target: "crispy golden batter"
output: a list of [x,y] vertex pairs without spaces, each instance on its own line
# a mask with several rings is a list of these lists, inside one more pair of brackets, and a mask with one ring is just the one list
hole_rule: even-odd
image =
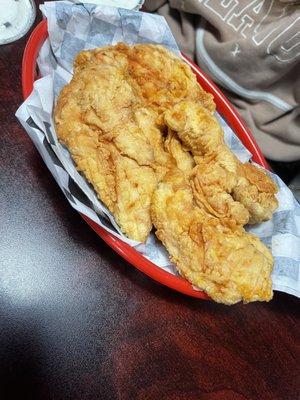
[[152,195],[157,183],[164,175],[173,163],[173,159],[164,146],[163,136],[162,115],[165,110],[184,99],[191,99],[199,102],[213,111],[215,106],[211,95],[203,91],[197,82],[195,76],[185,63],[160,46],[150,45],[138,45],[131,47],[122,44],[79,53],[74,64],[74,78],[62,91],[59,97],[55,112],[55,120],[58,137],[69,149],[76,163],[77,167],[94,187],[99,197],[114,215],[123,232],[131,238],[140,241],[145,241],[152,227],[150,216],[150,204]]
[[237,185],[234,188],[232,194],[234,198],[245,206],[249,212],[250,216],[248,223],[253,224],[260,222],[269,220],[272,216],[273,213],[278,206],[278,202],[275,196],[278,190],[275,184],[266,174],[263,170],[249,163],[242,164],[240,163],[238,167],[238,173],[239,177]]
[[192,187],[180,170],[172,169],[165,177],[154,194],[151,207],[153,223],[157,229],[156,234],[166,247],[172,261],[177,267],[181,275],[210,295],[215,301],[227,304],[232,304],[241,300],[245,302],[256,301],[269,301],[272,297],[272,283],[270,276],[273,265],[273,259],[268,249],[255,236],[245,232],[242,228],[234,231],[221,224],[219,220],[198,207],[194,201]]
[[175,131],[183,143],[194,155],[197,165],[193,174],[193,183],[194,193],[199,205],[203,206],[207,211],[231,226],[238,225],[253,224],[270,219],[278,204],[275,196],[277,189],[273,181],[259,168],[249,163],[242,164],[224,143],[223,133],[219,123],[213,115],[198,103],[186,100],[179,103],[165,113],[164,118],[169,128]]
[[75,72],[81,69],[85,69],[89,66],[94,67],[100,65],[113,65],[117,67],[123,75],[124,79],[130,84],[135,93],[147,107],[155,110],[160,114],[182,100],[187,99],[198,102],[211,111],[215,111],[215,106],[212,95],[204,91],[198,83],[195,76],[188,65],[163,47],[159,45],[153,45],[149,44],[145,45],[139,44],[130,47],[124,44],[120,43],[115,46],[109,46],[89,51],[84,51],[79,54],[75,61]]
[[164,143],[165,148],[167,152],[171,155],[173,163],[183,172],[188,175],[192,170],[195,165],[195,161],[189,152],[184,147],[176,136],[174,132],[170,131],[169,132]]
[[78,169],[93,186],[99,197],[112,213],[123,232],[130,238],[140,241],[145,241],[154,224],[156,234],[166,247],[179,272],[193,284],[204,290],[216,301],[231,304],[241,301],[269,300],[272,296],[272,283],[270,278],[273,262],[270,252],[256,237],[245,232],[243,226],[247,223],[256,223],[270,218],[277,205],[275,197],[276,186],[264,172],[251,164],[241,164],[225,145],[221,127],[213,115],[215,108],[212,96],[202,90],[191,70],[185,63],[161,46],[153,45],[137,45],[130,47],[124,44],[80,52],[74,64],[74,78],[61,92],[55,111],[55,121],[58,137],[69,149]]

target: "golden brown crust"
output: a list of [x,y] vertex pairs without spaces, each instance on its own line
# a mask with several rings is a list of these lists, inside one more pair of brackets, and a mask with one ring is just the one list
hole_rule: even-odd
[[[165,150],[162,132],[161,116],[165,110],[185,98],[203,102],[212,112],[216,108],[211,95],[203,91],[197,82],[195,76],[185,63],[161,46],[145,45],[128,46],[124,44],[80,52],[75,61],[73,80],[61,91],[55,111],[55,120],[58,137],[69,149],[79,169],[94,187],[99,197],[114,215],[121,228],[129,237],[139,241],[145,241],[152,227],[150,216],[150,201],[157,181],[161,179],[173,162],[169,152]],[[130,164],[136,172],[134,177],[125,172]],[[129,194],[125,197],[120,187],[132,190],[131,199]],[[132,200],[138,192],[140,201]],[[124,169],[121,173],[120,166]]]
[[270,275],[273,263],[271,253],[258,239],[244,231],[243,224],[269,219],[276,206],[276,186],[262,171],[249,164],[242,165],[225,145],[221,127],[213,115],[215,108],[212,95],[205,92],[198,83],[190,68],[181,60],[161,46],[153,45],[118,45],[80,52],[75,61],[73,80],[61,91],[55,111],[55,121],[58,137],[68,148],[79,170],[93,186],[98,196],[113,214],[122,231],[130,238],[140,241],[145,241],[154,223],[157,237],[163,242],[180,273],[191,282],[207,292],[214,300],[228,304],[240,301],[269,300],[272,296]]
[[245,302],[256,301],[269,301],[272,297],[272,283],[270,276],[273,265],[273,259],[268,249],[254,236],[246,232],[241,228],[233,230],[222,224],[218,218],[214,217],[196,205],[192,189],[189,182],[180,171],[174,169],[167,174],[154,193],[151,208],[152,220],[157,229],[156,235],[163,242],[171,256],[171,260],[177,267],[181,275],[210,295],[215,301],[227,304],[233,304],[241,300]]
[[221,219],[232,227],[236,224],[242,226],[248,223],[258,223],[270,219],[278,204],[275,196],[277,189],[271,178],[259,168],[249,163],[242,164],[224,143],[223,133],[219,123],[211,113],[198,103],[187,100],[183,100],[165,113],[165,122],[178,136],[195,157],[197,166],[193,175],[194,194],[200,203],[205,206],[206,210]]

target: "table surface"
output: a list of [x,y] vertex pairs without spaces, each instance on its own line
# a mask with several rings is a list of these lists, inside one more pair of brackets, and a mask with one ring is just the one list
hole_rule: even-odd
[[[295,400],[300,398],[299,301],[294,297],[276,292],[272,302],[264,304],[237,305],[230,307],[186,297],[156,283],[138,271],[113,252],[85,223],[69,205],[28,137],[13,115],[22,101],[20,77],[22,55],[28,35],[15,43],[0,47],[0,88],[1,94],[0,119],[2,128],[0,138],[0,216],[0,399],[43,399],[160,400],[215,400],[276,399]],[[38,15],[35,24],[41,19]]]

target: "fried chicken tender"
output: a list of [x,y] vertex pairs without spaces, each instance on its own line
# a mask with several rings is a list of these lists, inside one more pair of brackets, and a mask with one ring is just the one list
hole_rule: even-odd
[[273,259],[268,249],[255,236],[245,232],[242,228],[234,231],[220,223],[219,219],[214,217],[196,205],[190,183],[180,170],[173,169],[167,174],[154,193],[151,208],[152,220],[157,230],[156,235],[163,243],[169,252],[171,261],[176,265],[181,275],[206,292],[215,301],[227,304],[233,304],[241,300],[245,302],[258,301],[269,301],[272,297],[272,282],[270,276],[273,265]]
[[275,196],[277,188],[273,181],[259,168],[250,163],[242,164],[232,152],[225,145],[221,126],[211,112],[203,107],[198,103],[186,100],[177,104],[171,109],[165,112],[164,119],[168,127],[176,132],[181,141],[193,154],[197,164],[193,176],[193,188],[197,204],[203,207],[209,212],[231,226],[238,225],[242,226],[248,223],[253,224],[270,219],[278,204]]
[[249,163],[242,164],[225,145],[221,126],[213,115],[215,108],[212,95],[205,92],[197,82],[195,75],[184,62],[161,46],[140,44],[134,46],[118,45],[80,52],[75,61],[73,79],[60,93],[55,110],[55,125],[59,140],[68,148],[78,169],[93,186],[99,198],[107,207],[124,233],[131,239],[145,242],[154,224],[157,237],[163,242],[181,275],[210,295],[215,301],[230,304],[240,301],[270,300],[272,293],[271,273],[273,260],[269,250],[254,236],[244,231],[243,226],[248,223],[256,223],[270,218],[277,205],[275,184],[262,170]]
[[[150,166],[153,159],[153,149],[142,136],[138,125],[135,121],[130,105],[135,101],[135,96],[130,85],[126,81],[116,66],[112,65],[96,65],[75,71],[73,80],[61,92],[56,109],[55,116],[56,128],[59,139],[67,146],[70,151],[79,171],[83,173],[87,179],[94,187],[99,197],[115,216],[117,222],[123,231],[132,239],[144,241],[152,228],[150,213],[150,205],[151,197],[157,183],[155,172]],[[144,150],[144,157],[136,157],[141,154],[137,149],[141,145]],[[128,140],[123,141],[126,135]]]
[[61,91],[55,111],[55,121],[58,138],[65,144],[70,151],[78,169],[93,186],[99,197],[112,213],[123,232],[129,237],[138,241],[145,241],[152,228],[150,213],[150,203],[154,189],[174,162],[170,153],[165,149],[163,137],[162,115],[165,110],[184,99],[190,99],[199,102],[213,111],[215,107],[212,96],[204,91],[197,82],[195,76],[186,64],[161,46],[151,45],[138,45],[130,47],[124,44],[80,52],[75,61],[73,80]]

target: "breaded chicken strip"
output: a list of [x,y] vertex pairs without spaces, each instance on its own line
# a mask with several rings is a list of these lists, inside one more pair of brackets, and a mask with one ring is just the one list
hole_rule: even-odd
[[224,143],[223,133],[220,125],[214,116],[206,109],[197,103],[189,101],[182,101],[164,113],[164,119],[168,127],[176,132],[181,141],[194,155],[197,166],[194,172],[193,181],[194,194],[197,200],[209,212],[231,226],[238,225],[253,224],[270,219],[278,204],[275,196],[277,189],[275,184],[262,170],[250,163],[242,164]]
[[181,275],[187,279],[193,284],[205,291],[215,301],[227,304],[233,304],[241,300],[245,302],[258,301],[269,301],[272,297],[272,282],[270,276],[273,264],[273,259],[268,249],[255,236],[245,232],[242,228],[233,231],[219,222],[219,220],[198,207],[193,198],[193,192],[189,182],[180,170],[173,169],[165,177],[154,194],[151,209],[152,220],[157,230],[156,234],[168,250],[171,260],[177,267]]
[[179,272],[191,282],[207,292],[216,301],[232,304],[239,301],[269,300],[272,296],[271,282],[272,256],[259,239],[245,232],[242,226],[249,222],[254,223],[270,218],[277,204],[275,197],[276,187],[266,174],[251,164],[241,164],[225,145],[221,127],[213,115],[215,108],[212,95],[203,91],[191,69],[181,60],[161,46],[153,45],[140,45],[130,46],[120,44],[82,52],[76,57],[73,80],[61,91],[55,110],[55,121],[58,138],[69,149],[78,169],[93,186],[98,196],[113,214],[122,231],[130,238],[142,242],[146,240],[154,223],[157,235],[166,247]]
[[137,44],[133,46],[129,46],[123,43],[119,43],[118,45],[80,52],[75,61],[75,72],[79,69],[84,69],[90,65],[93,67],[97,65],[116,65],[121,71],[125,79],[131,86],[138,97],[142,99],[143,103],[160,114],[179,102],[185,99],[197,102],[212,112],[215,110],[215,104],[213,100],[213,96],[209,93],[205,92],[197,81],[196,77],[189,66],[174,54],[162,46],[149,44]]
[[80,52],[75,61],[73,80],[61,91],[55,111],[55,121],[58,138],[67,146],[78,168],[93,186],[99,197],[114,215],[123,232],[130,238],[144,242],[152,228],[150,213],[150,204],[153,192],[157,184],[174,164],[174,157],[165,149],[164,142],[165,126],[162,122],[162,115],[166,109],[185,99],[196,101],[213,111],[215,107],[212,96],[204,91],[197,82],[194,74],[184,62],[161,46],[153,45],[138,45],[130,47],[124,44]]

